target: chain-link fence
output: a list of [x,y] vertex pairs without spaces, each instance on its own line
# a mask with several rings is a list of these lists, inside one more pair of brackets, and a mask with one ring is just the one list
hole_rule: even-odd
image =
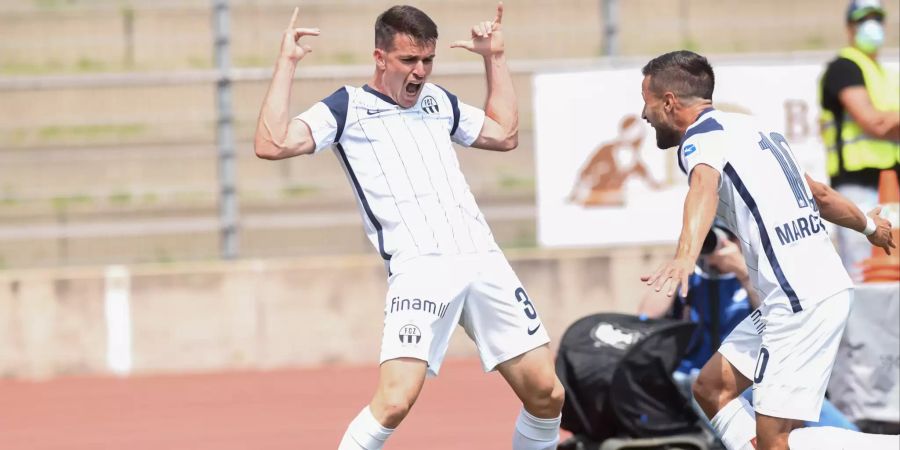
[[[0,3],[0,180],[0,267],[209,258],[217,257],[216,211],[215,86],[211,1],[42,0]],[[367,245],[360,231],[350,192],[336,163],[326,156],[271,163],[254,159],[249,142],[283,29],[295,3],[281,0],[231,1],[231,54],[234,67],[234,107],[238,160],[238,187],[242,200],[244,256],[283,256],[322,251],[364,251]],[[495,205],[506,220],[493,221],[496,236],[506,245],[533,244],[533,174],[530,76],[534,71],[571,68],[574,60],[598,61],[603,44],[601,0],[515,0],[506,3],[505,32],[522,114],[521,147],[514,153],[499,155],[464,152],[460,155],[471,186],[481,201]],[[706,53],[822,50],[824,55],[842,46],[847,38],[843,26],[844,0],[745,1],[729,0],[617,0],[619,54],[641,60],[654,53],[688,47]],[[310,40],[316,51],[302,63],[293,101],[295,112],[330,93],[341,84],[364,84],[371,74],[372,26],[375,16],[394,1],[300,1],[300,25],[321,27],[322,36]],[[412,2],[435,18],[441,33],[434,78],[469,102],[479,105],[485,92],[481,64],[469,52],[445,48],[453,40],[466,36],[472,23],[494,17],[494,0],[425,0]],[[898,1],[888,1],[887,43],[898,42]],[[326,243],[329,229],[342,229],[340,245]],[[278,215],[298,211],[312,216]]]

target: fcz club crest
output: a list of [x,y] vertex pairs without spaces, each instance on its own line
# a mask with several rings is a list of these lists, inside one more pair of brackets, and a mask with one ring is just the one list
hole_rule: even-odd
[[401,344],[417,344],[421,341],[422,335],[420,329],[416,326],[411,324],[407,324],[400,328],[399,334],[398,336]]
[[433,96],[428,95],[423,98],[421,102],[421,109],[425,112],[429,114],[435,114],[439,112],[439,108],[438,103]]

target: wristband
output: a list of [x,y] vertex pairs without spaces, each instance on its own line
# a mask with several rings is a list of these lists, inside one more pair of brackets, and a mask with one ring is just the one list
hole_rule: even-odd
[[874,221],[871,217],[867,216],[866,219],[867,219],[865,228],[862,232],[863,234],[867,236],[871,236],[876,231],[877,227]]

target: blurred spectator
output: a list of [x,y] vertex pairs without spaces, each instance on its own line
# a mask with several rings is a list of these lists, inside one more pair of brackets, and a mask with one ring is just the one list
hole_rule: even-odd
[[[694,271],[689,280],[690,289],[685,299],[677,293],[671,297],[663,290],[648,289],[641,301],[638,313],[651,318],[665,317],[688,320],[699,324],[687,352],[673,377],[685,396],[691,396],[691,384],[703,366],[718,349],[721,342],[741,321],[760,305],[760,300],[750,281],[747,268],[736,235],[715,223],[706,237]],[[826,399],[823,405],[819,423],[806,422],[805,426],[831,426],[859,431],[857,427],[845,417]],[[748,389],[742,394],[751,402],[752,389]]]
[[[879,0],[851,0],[846,13],[846,25],[849,43],[828,66],[820,81],[820,94],[822,110],[820,121],[822,136],[828,151],[827,165],[833,188],[858,204],[862,210],[871,210],[878,202],[877,184],[880,170],[887,169],[898,170],[900,158],[900,107],[900,77],[880,64],[877,59],[885,35],[883,24],[885,13]],[[871,248],[864,235],[845,228],[837,228],[838,247],[845,268],[857,282],[861,276],[857,264],[870,256]]]

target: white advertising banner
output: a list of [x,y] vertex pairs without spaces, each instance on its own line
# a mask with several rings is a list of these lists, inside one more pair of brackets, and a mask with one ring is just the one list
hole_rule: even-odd
[[[538,243],[548,247],[600,246],[676,242],[681,226],[683,200],[687,190],[687,180],[677,167],[675,148],[664,150],[657,149],[653,130],[641,117],[642,106],[640,66],[626,68],[567,73],[538,73],[533,79],[538,217]],[[718,65],[713,61],[716,77],[714,105],[719,110],[752,114],[772,129],[782,130],[799,162],[813,178],[825,180],[825,154],[818,131],[817,81],[824,69],[825,61],[814,63],[753,63]]]

